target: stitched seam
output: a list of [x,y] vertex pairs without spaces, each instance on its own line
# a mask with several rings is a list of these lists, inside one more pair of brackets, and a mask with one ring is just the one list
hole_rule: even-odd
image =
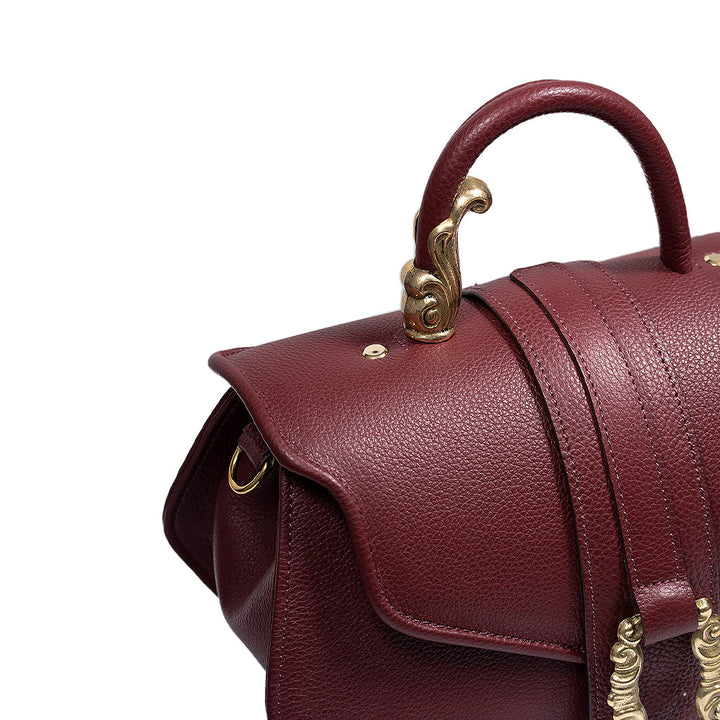
[[[592,564],[588,538],[587,523],[583,499],[584,495],[581,491],[577,468],[566,428],[556,396],[542,362],[530,339],[509,310],[497,297],[487,290],[480,290],[481,294],[492,299],[504,312],[517,331],[522,335],[524,343],[531,352],[542,377],[544,383],[550,395],[560,427],[564,445],[569,460],[581,517],[583,542],[587,559],[588,582],[590,594],[591,637],[593,657],[597,657],[595,590],[592,575]],[[596,711],[599,715],[600,705],[599,692],[594,692]]]
[[[572,342],[574,351],[582,364],[585,370],[589,385],[598,406],[598,413],[600,417],[602,428],[608,445],[608,449],[613,467],[615,475],[619,483],[619,475],[612,445],[602,409],[602,404],[597,393],[593,380],[589,373],[583,354],[578,348],[573,336],[569,329],[557,312],[552,304],[541,292],[525,275],[521,270],[516,274],[522,278],[524,283],[533,291],[536,296],[546,303],[555,318],[563,327],[567,335],[569,341]],[[634,576],[637,578],[637,571],[634,556],[632,552],[632,544],[628,533],[628,547]],[[621,489],[618,488],[625,525],[627,528],[628,520],[627,513]]]
[[653,587],[665,584],[674,584],[678,582],[678,579],[672,579],[668,580],[660,580],[656,581],[643,585],[644,589],[645,588]]
[[[363,511],[362,506],[352,488],[342,480],[338,479],[333,475],[331,477],[351,498],[360,516],[364,529],[364,533],[372,561],[374,572],[382,598],[393,611],[400,616],[408,619],[415,623],[438,629],[458,631],[489,638],[501,640],[512,640],[528,643],[539,648],[556,649],[560,648],[574,651],[579,653],[583,652],[583,648],[558,642],[550,642],[510,635],[499,634],[481,630],[443,624],[421,619],[402,610],[391,600],[381,578],[368,523]],[[316,471],[322,474],[328,474],[315,463],[304,456],[293,442],[282,433],[273,413],[261,394],[253,387],[255,395],[267,413],[271,421],[285,444],[292,449],[295,454]],[[228,357],[243,352],[240,350],[229,353]]]
[[283,675],[285,643],[288,625],[290,584],[293,534],[294,487],[293,481],[289,477],[288,481],[289,487],[289,521],[288,544],[288,556],[286,580],[284,614],[278,674],[277,702],[278,718],[280,718],[280,709],[281,691]]
[[602,406],[596,387],[583,354],[579,348],[573,335],[553,305],[535,285],[527,277],[523,271],[516,273],[533,292],[548,308],[555,318],[562,326],[567,336],[568,341],[572,343],[575,352],[585,371],[589,386],[597,404],[599,417],[608,448],[615,477],[617,481],[617,487],[627,538],[628,550],[632,572],[636,584],[640,585],[635,558],[632,548],[632,539],[630,535],[627,510],[623,496],[617,464]]
[[646,404],[641,388],[633,372],[627,356],[614,332],[610,326],[606,317],[593,298],[585,288],[565,265],[556,265],[572,279],[590,301],[600,316],[616,346],[623,360],[641,408],[659,480],[665,508],[665,512],[675,561],[675,580],[680,579],[680,567],[679,554],[676,542],[674,530],[670,512],[670,505],[663,478],[658,456],[655,447],[655,443],[649,422]]
[[631,293],[627,286],[610,273],[605,267],[598,263],[591,264],[602,271],[623,293],[632,305],[650,336],[657,353],[660,358],[672,388],[682,418],[687,441],[689,447],[702,502],[709,563],[712,582],[714,591],[717,582],[712,545],[708,507],[708,500],[699,463],[698,453],[690,427],[690,422],[681,399],[675,378],[660,341],[659,336],[647,312],[640,302]]

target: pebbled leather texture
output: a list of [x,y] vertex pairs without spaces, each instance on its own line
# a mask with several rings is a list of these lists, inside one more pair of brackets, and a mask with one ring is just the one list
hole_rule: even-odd
[[[363,597],[395,641],[385,643],[367,630],[380,666],[356,667],[350,641],[322,620],[340,579],[334,576],[305,602],[289,605],[290,627],[306,638],[298,645],[286,636],[283,697],[293,710],[278,717],[333,717],[334,702],[348,703],[347,717],[361,717],[368,688],[359,681],[331,699],[328,688],[301,711],[305,675],[286,658],[298,653],[304,674],[347,664],[359,676],[375,667],[386,678],[388,655],[407,666],[408,658],[395,655],[403,637],[432,657],[476,652],[475,705],[487,718],[503,718],[514,706],[488,694],[500,681],[484,668],[514,655],[538,670],[538,682],[530,685],[537,708],[555,707],[555,717],[577,719],[590,716],[585,661],[586,623],[576,526],[562,451],[544,396],[517,340],[483,302],[463,298],[456,338],[432,347],[408,342],[402,334],[399,312],[249,349],[216,354],[211,364],[230,380],[242,398],[225,398],[213,430],[203,432],[173,491],[165,518],[184,557],[198,570],[197,557],[206,552],[201,578],[214,574],[228,621],[269,670],[269,683],[279,676],[279,635],[286,608],[280,590],[290,560],[282,529],[276,546],[275,523],[288,522],[287,505],[277,512],[274,477],[262,485],[264,493],[240,498],[227,489],[226,468],[232,450],[250,415],[279,463],[305,488],[317,485],[324,503],[336,504],[353,551],[352,562],[333,563],[334,573],[354,575],[363,585]],[[654,249],[602,265],[632,294],[660,338],[693,429],[697,459],[705,473],[709,507],[720,504],[720,390],[714,380],[720,373],[720,272],[701,260],[706,253],[720,249],[720,234],[694,239],[695,269],[685,276],[666,271]],[[692,697],[698,678],[686,636],[647,646],[643,685],[645,704],[656,718],[692,718]],[[600,617],[598,658],[607,654],[617,621],[636,610],[619,564],[621,528],[616,522],[606,556],[598,556],[596,587],[614,598],[611,611]],[[690,558],[689,576],[699,578],[706,557],[700,523],[683,557]],[[443,696],[442,718],[471,717],[466,698],[458,694],[456,705]],[[372,341],[383,342],[391,352],[381,361],[365,361],[360,350]],[[291,559],[296,571],[313,575],[317,556],[300,550]],[[201,503],[216,504],[215,530],[195,523]],[[388,718],[417,717],[396,687],[396,705]],[[554,352],[553,374],[568,377],[568,356]],[[601,693],[596,695],[594,718],[610,718]],[[574,699],[557,715],[555,687]],[[315,533],[324,532],[319,499],[316,522],[305,516]],[[249,461],[239,471],[249,479],[256,470]],[[519,286],[507,280],[488,284],[485,292],[497,292],[497,283]],[[317,634],[310,657],[302,645]],[[716,597],[718,593],[695,578],[702,591]],[[264,554],[247,554],[247,547],[264,548]],[[522,306],[514,300],[512,311],[521,314]],[[318,652],[324,664],[313,667]]]
[[286,472],[281,483],[281,544],[289,550],[283,558],[285,570],[279,575],[273,654],[275,658],[268,678],[267,703],[270,720],[411,720],[468,720],[524,717],[536,720],[555,720],[559,717],[584,717],[585,679],[582,665],[519,655],[423,641],[394,631],[379,618],[368,601],[342,511],[329,493],[316,484]]
[[[428,184],[420,216],[420,238],[447,215],[457,186],[488,142],[525,119],[547,112],[581,112],[605,119],[627,137],[644,166],[658,215],[662,247],[608,261],[541,265],[464,292],[452,340],[432,346],[407,340],[400,313],[391,313],[259,346],[216,353],[209,362],[232,386],[206,422],[170,490],[164,514],[165,532],[174,549],[216,594],[229,624],[267,671],[267,709],[271,720],[460,720],[526,717],[532,720],[609,720],[610,649],[620,620],[640,611],[647,634],[640,694],[652,720],[688,720],[695,717],[694,696],[700,679],[687,637],[696,622],[694,600],[705,595],[720,607],[715,513],[720,504],[720,271],[702,260],[707,253],[720,251],[720,233],[689,239],[685,208],[674,167],[656,130],[634,106],[609,91],[581,83],[544,81],[515,88],[489,102],[463,125],[441,156]],[[236,480],[245,485],[271,453],[278,461],[255,491],[239,497],[227,485],[227,465],[237,445],[243,449]],[[390,350],[384,359],[367,360],[361,349],[380,342]]]
[[[176,482],[165,517],[178,549],[203,578],[214,574],[227,620],[269,670],[269,687],[277,689],[282,664],[284,691],[268,697],[271,717],[331,717],[343,705],[345,718],[368,717],[371,680],[388,689],[383,718],[423,717],[388,668],[397,662],[438,698],[426,711],[428,718],[503,717],[515,707],[510,697],[492,694],[503,685],[492,668],[505,667],[527,676],[528,718],[610,718],[601,690],[590,703],[586,675],[587,610],[577,524],[563,448],[541,387],[518,339],[485,303],[467,296],[462,302],[456,338],[437,346],[423,346],[405,340],[399,312],[249,349],[216,354],[211,361],[241,395],[224,399]],[[720,504],[720,389],[714,379],[720,376],[720,272],[701,260],[705,254],[720,249],[720,234],[694,239],[695,269],[684,276],[665,270],[655,249],[602,265],[626,289],[661,342],[694,437],[695,457],[704,472],[709,508]],[[613,521],[607,478],[592,477],[598,458],[585,442],[586,483],[597,527],[594,574],[597,615],[596,653],[607,681],[607,655],[618,620],[636,611],[625,569],[620,522]],[[642,697],[653,718],[691,718],[698,676],[685,635],[647,646]],[[227,489],[226,464],[250,416],[283,469],[278,513],[276,474],[243,499]],[[711,578],[703,524],[691,522],[681,533],[688,575],[699,592],[718,598]],[[545,312],[544,350],[553,379],[565,378],[564,403],[572,401],[573,360]],[[289,558],[289,492],[294,483],[318,505],[304,514],[306,541]],[[541,307],[519,284],[506,279],[481,287],[483,296],[514,286],[517,295],[504,298],[522,328],[533,328],[529,302]],[[689,461],[671,449],[667,457],[681,463],[668,469],[674,488],[696,481]],[[576,398],[577,412],[567,424],[578,441],[593,430]],[[336,633],[336,602],[361,625],[356,633]],[[381,361],[364,360],[360,350],[373,340],[388,345],[389,355]],[[347,602],[333,589],[350,580],[364,589]],[[329,505],[341,520],[329,540],[323,516]],[[696,511],[673,498],[673,511],[680,525]],[[331,683],[346,673],[359,679],[332,694]],[[298,573],[318,582],[294,596]],[[466,684],[451,682],[469,665],[478,670]],[[217,502],[215,521],[196,523]],[[256,472],[250,461],[240,465],[241,479]],[[285,612],[288,616],[282,663],[280,649]],[[551,284],[542,267],[534,272],[545,287]],[[346,542],[353,552],[330,551]],[[558,710],[557,687],[562,689],[563,706]],[[344,616],[342,627],[359,627]],[[361,649],[372,646],[372,663]],[[315,534],[319,552],[309,552]],[[437,663],[449,664],[438,677]]]
[[642,165],[649,185],[659,224],[661,244],[661,257],[667,266],[680,273],[689,272],[692,267],[689,230],[683,194],[674,164],[665,144],[655,127],[639,109],[623,97],[605,88],[587,83],[570,81],[544,80],[525,84],[503,93],[484,105],[465,121],[448,142],[432,171],[424,193],[417,224],[415,266],[434,271],[426,241],[432,229],[449,217],[454,198],[460,184],[484,149],[504,133],[525,121],[541,115],[564,112],[590,115],[602,120],[618,130],[630,144]]
[[[470,323],[471,331],[453,342],[429,347],[406,340],[396,313],[249,349],[215,354],[210,364],[237,389],[271,451],[284,467],[317,481],[332,492],[346,514],[369,595],[378,612],[393,626],[418,637],[579,661],[583,660],[583,639],[578,614],[580,590],[569,499],[561,474],[562,464],[542,410],[542,402],[521,357],[490,314],[465,303],[460,322]],[[530,512],[527,495],[499,478],[523,477],[532,478],[534,496]],[[363,358],[361,349],[373,342],[383,343],[391,352],[379,362]],[[537,613],[538,604],[555,607],[552,618]],[[525,544],[525,537],[543,537],[543,548]],[[422,390],[425,381],[433,393]]]

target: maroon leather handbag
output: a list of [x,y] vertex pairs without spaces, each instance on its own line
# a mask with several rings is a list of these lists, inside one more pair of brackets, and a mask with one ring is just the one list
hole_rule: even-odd
[[[585,83],[540,81],[513,89],[484,104],[453,136],[431,173],[416,222],[416,257],[405,266],[403,310],[255,347],[215,353],[209,364],[232,385],[205,424],[170,492],[164,515],[167,538],[181,557],[217,595],[230,626],[267,670],[267,715],[274,720],[569,720],[720,719],[720,630],[715,509],[720,504],[720,233],[691,238],[676,169],[658,132],[637,108],[613,92]],[[510,277],[462,290],[457,249],[457,228],[466,211],[485,212],[492,202],[487,186],[467,174],[480,153],[497,137],[527,119],[556,112],[583,113],[608,122],[627,139],[644,168],[657,214],[661,247],[605,262],[551,263],[514,271]]]

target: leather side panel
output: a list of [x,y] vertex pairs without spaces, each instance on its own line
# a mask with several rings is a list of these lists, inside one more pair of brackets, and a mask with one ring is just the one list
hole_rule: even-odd
[[230,389],[224,395],[205,423],[180,469],[167,497],[163,514],[163,523],[166,536],[173,549],[213,592],[217,593],[213,568],[213,555],[212,540],[214,517],[215,498],[219,482],[234,449],[241,429],[249,420],[247,412],[234,391]]
[[[268,667],[276,562],[277,509],[277,471],[271,472],[252,494],[241,497],[232,493],[227,482],[227,467],[240,435],[249,420],[248,413],[232,388],[222,398],[200,432],[169,493],[163,516],[165,532],[173,548],[219,598],[225,617],[234,631],[264,667]],[[237,476],[241,484],[251,480],[256,470],[244,457],[238,465]]]
[[[251,494],[240,496],[233,493],[225,479],[226,468],[223,467],[222,477],[218,488],[213,539],[215,576],[221,606],[227,622],[264,668],[268,668],[273,617],[274,594],[277,564],[278,490],[278,469],[274,468]],[[248,473],[248,480],[255,471],[251,468]]]

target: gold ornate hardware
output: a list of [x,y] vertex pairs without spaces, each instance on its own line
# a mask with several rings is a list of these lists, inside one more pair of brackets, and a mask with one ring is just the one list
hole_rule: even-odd
[[704,259],[709,265],[716,267],[720,267],[720,253],[711,253],[706,255]]
[[[611,651],[611,659],[615,668],[610,680],[611,690],[607,701],[613,712],[613,720],[647,720],[647,713],[640,699],[639,683],[643,665],[643,654],[641,646],[643,638],[643,627],[641,618],[639,614],[620,622],[617,635],[618,639]],[[720,720],[720,618],[712,612],[711,602],[704,598],[696,602],[699,617],[698,628],[692,635],[691,643],[693,652],[700,666],[702,680],[695,700],[699,720]]]
[[387,347],[381,344],[371,344],[364,348],[362,355],[366,358],[371,359],[379,359],[385,357],[389,352]]
[[250,493],[258,486],[265,476],[267,472],[275,463],[275,459],[271,457],[265,461],[251,481],[244,485],[237,484],[236,477],[237,465],[244,451],[239,446],[235,449],[228,468],[228,480],[230,487],[236,494],[243,495]]
[[701,682],[696,698],[696,706],[698,717],[702,720],[720,720],[720,617],[713,613],[710,601],[706,599],[700,599],[697,604],[699,615],[699,628],[694,632],[691,640],[693,652],[700,666],[701,674]]
[[639,681],[643,664],[643,654],[641,646],[643,635],[643,627],[641,618],[639,614],[620,622],[617,634],[618,639],[611,651],[611,659],[615,668],[610,680],[611,688],[607,701],[613,711],[613,720],[647,720],[647,715],[639,694]]
[[435,272],[416,267],[412,259],[403,268],[401,276],[404,287],[402,306],[406,335],[415,340],[431,343],[441,342],[450,338],[455,332],[454,324],[460,303],[461,283],[458,249],[458,227],[466,212],[485,213],[492,204],[491,194],[485,183],[472,177],[466,177],[461,184],[455,197],[450,217],[431,230],[428,239],[428,248]]

